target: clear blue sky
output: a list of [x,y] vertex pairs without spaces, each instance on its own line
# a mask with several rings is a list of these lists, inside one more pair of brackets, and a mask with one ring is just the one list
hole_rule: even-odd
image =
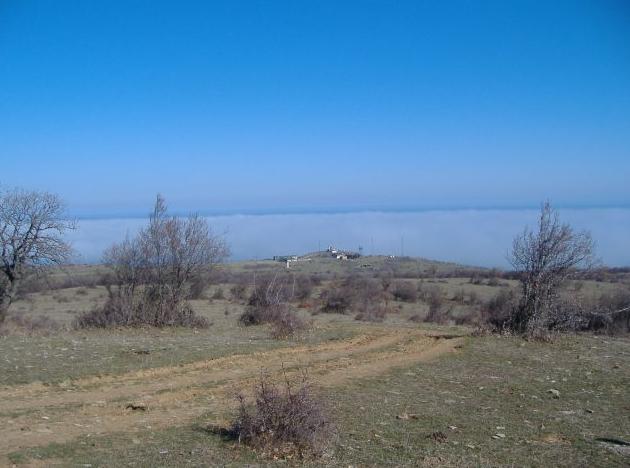
[[0,0],[0,184],[60,192],[76,213],[146,212],[158,190],[177,210],[256,210],[486,206],[531,206],[548,197],[560,205],[630,205],[630,3],[625,0],[571,1],[232,1],[219,2]]

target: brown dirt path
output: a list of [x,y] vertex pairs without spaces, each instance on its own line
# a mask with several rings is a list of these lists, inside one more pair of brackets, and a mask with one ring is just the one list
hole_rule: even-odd
[[[131,372],[118,376],[83,378],[61,385],[31,384],[0,389],[0,456],[5,456],[13,451],[28,447],[67,442],[82,435],[101,435],[112,432],[144,430],[185,424],[207,412],[223,412],[235,403],[234,397],[239,390],[251,388],[263,368],[278,373],[283,366],[290,375],[300,368],[307,369],[314,384],[325,387],[340,385],[349,380],[382,374],[395,367],[405,367],[455,350],[455,346],[461,342],[461,338],[442,338],[429,335],[421,330],[404,328],[374,328],[363,334],[350,339],[313,345],[279,349],[247,355],[238,355],[196,362],[190,364]],[[146,406],[146,411],[125,409],[129,402]]]

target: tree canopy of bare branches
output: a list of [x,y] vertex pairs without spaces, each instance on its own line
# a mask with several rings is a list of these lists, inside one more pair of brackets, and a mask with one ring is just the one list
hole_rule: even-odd
[[594,263],[594,243],[589,232],[575,232],[569,224],[561,223],[558,214],[547,201],[542,205],[536,232],[527,228],[514,239],[512,250],[508,258],[514,270],[520,274],[522,294],[519,306],[515,310],[512,317],[512,328],[517,331],[526,332],[535,328],[546,327],[553,321],[554,306],[557,301],[557,289],[573,270],[580,268],[588,268]]
[[79,324],[85,326],[187,325],[194,326],[202,325],[203,320],[193,314],[186,302],[191,282],[209,272],[210,268],[228,255],[228,249],[223,239],[212,233],[206,220],[194,214],[184,218],[169,216],[165,200],[159,194],[148,224],[135,237],[113,245],[104,253],[104,262],[112,268],[118,288],[110,290],[110,298],[103,311],[95,311],[79,320]]
[[72,251],[70,245],[63,239],[66,231],[74,229],[76,224],[65,217],[65,205],[59,196],[51,193],[15,189],[0,193],[0,247],[1,251],[0,266],[0,324],[5,320],[9,308],[15,297],[22,281],[29,275],[46,266],[60,264],[68,260]]

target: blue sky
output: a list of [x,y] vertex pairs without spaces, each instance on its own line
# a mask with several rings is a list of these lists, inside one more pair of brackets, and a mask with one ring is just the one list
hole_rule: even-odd
[[357,1],[240,1],[213,2],[0,0],[0,184],[50,190],[62,194],[75,214],[145,213],[159,191],[174,209],[218,212],[391,208],[492,207],[535,206],[548,197],[561,206],[629,206],[630,200],[630,5],[627,1]]

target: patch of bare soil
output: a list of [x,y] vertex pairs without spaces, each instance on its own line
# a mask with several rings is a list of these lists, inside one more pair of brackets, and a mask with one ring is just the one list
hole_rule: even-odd
[[182,425],[206,412],[216,410],[219,414],[235,404],[235,394],[244,389],[250,389],[262,369],[279,373],[283,365],[289,374],[303,368],[307,369],[314,383],[323,386],[338,386],[350,380],[382,374],[395,367],[405,367],[455,350],[462,338],[431,336],[419,330],[383,327],[350,339],[307,346],[279,349],[247,355],[236,355],[186,364],[133,372],[117,376],[85,378],[57,385],[31,384],[0,389],[0,456],[22,448],[66,442],[83,435],[101,435],[112,432],[126,431],[130,432],[154,428]]

